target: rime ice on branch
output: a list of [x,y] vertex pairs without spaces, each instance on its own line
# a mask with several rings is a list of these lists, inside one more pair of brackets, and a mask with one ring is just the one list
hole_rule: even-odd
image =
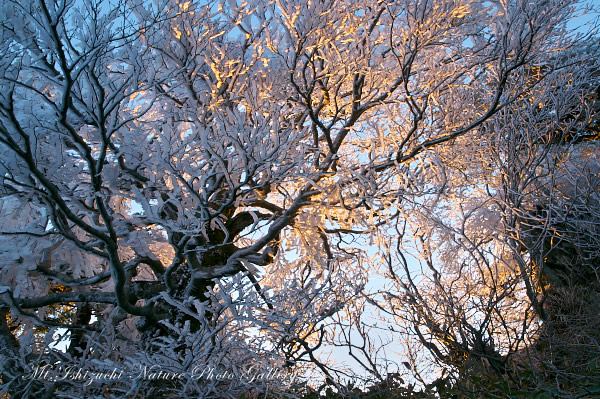
[[[596,49],[584,44],[591,38],[568,30],[566,25],[577,8],[573,1],[379,1],[248,1],[94,0],[9,2],[0,5],[0,337],[7,366],[0,369],[5,391],[23,396],[40,391],[79,395],[82,386],[19,379],[35,359],[84,366],[91,358],[107,369],[120,364],[163,364],[173,374],[198,364],[223,369],[239,377],[249,367],[313,368],[338,387],[345,370],[325,360],[320,351],[325,345],[344,345],[375,382],[386,381],[392,359],[381,358],[359,310],[364,303],[376,306],[398,324],[410,303],[429,303],[405,259],[410,237],[416,242],[444,307],[455,309],[444,284],[458,272],[438,266],[434,243],[443,251],[460,248],[504,288],[484,284],[495,311],[503,297],[518,291],[527,305],[512,315],[511,323],[531,322],[529,304],[542,319],[544,307],[531,284],[534,251],[541,251],[520,226],[533,214],[534,198],[526,215],[516,214],[518,191],[505,179],[517,177],[507,157],[522,159],[525,145],[535,143],[524,179],[548,166],[549,129],[532,139],[553,116],[561,137],[575,137],[598,111],[584,95],[597,86]],[[115,384],[116,392],[151,396],[155,392],[207,397],[266,390],[265,382],[193,381],[185,385],[155,381]],[[476,329],[477,346],[434,346],[448,334],[430,306],[411,318],[420,342],[437,358],[454,365],[452,357],[479,351],[493,363],[501,351],[486,352],[487,332]],[[33,342],[50,342],[57,331],[68,335],[66,354]],[[389,291],[378,294],[367,282],[376,275],[387,275]],[[512,274],[497,266],[497,258],[508,264],[515,259],[525,262]],[[350,343],[349,326],[353,326],[365,344]],[[478,247],[499,240],[508,247],[489,247],[477,254]],[[535,192],[547,191],[549,182],[537,179]],[[102,387],[92,384],[85,395],[102,395]],[[451,203],[464,213],[444,215]],[[288,389],[284,382],[271,382],[271,389]],[[565,88],[556,87],[557,76],[564,80]],[[460,321],[482,316],[476,311]],[[464,162],[465,177],[456,165]]]

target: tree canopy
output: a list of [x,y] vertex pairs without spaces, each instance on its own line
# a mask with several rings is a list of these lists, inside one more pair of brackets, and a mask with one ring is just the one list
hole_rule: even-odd
[[[539,392],[566,397],[593,392],[599,388],[600,218],[600,74],[594,10],[576,1],[350,0],[205,0],[71,0],[4,1],[0,6],[0,348],[2,392],[19,399],[45,393],[46,397],[239,397],[257,392],[273,395],[318,395],[319,385],[341,395],[358,393],[347,382],[405,397]],[[347,367],[326,356],[328,348],[342,348],[354,363]],[[574,19],[587,14],[588,26],[573,28]],[[128,378],[99,374],[127,370]],[[74,370],[88,370],[87,377],[76,378]]]

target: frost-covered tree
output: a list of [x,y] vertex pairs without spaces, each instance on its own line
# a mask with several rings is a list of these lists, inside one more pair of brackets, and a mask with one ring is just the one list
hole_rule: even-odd
[[[300,373],[307,364],[337,385],[343,372],[320,356],[319,350],[325,343],[352,346],[345,326],[354,326],[365,339],[368,335],[358,310],[365,303],[376,304],[394,316],[401,310],[391,292],[387,302],[369,292],[369,278],[389,266],[391,283],[399,283],[393,253],[401,257],[406,232],[421,239],[425,254],[438,237],[431,216],[427,194],[446,195],[443,170],[452,169],[480,147],[494,148],[510,112],[530,107],[537,87],[551,87],[554,76],[588,66],[595,50],[582,51],[585,38],[566,29],[578,5],[571,0],[525,1],[297,1],[293,0],[205,1],[54,1],[3,1],[0,14],[0,301],[3,389],[18,398],[41,392],[59,397],[104,397],[108,383],[113,397],[233,397],[243,392],[288,389],[291,382],[283,378],[250,380],[246,370],[282,369]],[[124,367],[139,373],[132,379],[85,384],[69,379],[27,378],[36,364],[54,367],[83,366],[105,372]],[[465,181],[451,178],[452,199],[468,202],[472,191],[499,177],[496,170],[466,168]],[[385,380],[387,371],[363,344],[364,365],[377,381]],[[155,365],[185,377],[172,380],[144,378],[138,370]],[[523,272],[505,283],[511,293],[533,277]],[[218,370],[222,378],[191,378],[193,368]],[[558,100],[578,110],[585,100],[559,95]],[[526,246],[531,242],[513,236],[525,231],[502,225],[510,238]],[[57,333],[67,337],[64,353],[51,344]],[[499,183],[489,201],[506,201]],[[577,77],[573,87],[583,87],[590,74]],[[483,253],[476,262],[488,262],[498,252]],[[451,203],[440,197],[432,206],[442,209]],[[473,202],[468,218],[487,204]],[[492,300],[507,294],[488,286]],[[372,257],[376,248],[381,248],[383,264]],[[412,283],[400,285],[411,294]],[[482,237],[495,229],[474,232]]]
[[[409,205],[402,210],[405,222],[387,251],[392,287],[385,293],[383,310],[394,317],[404,334],[415,337],[413,351],[427,351],[438,371],[437,384],[467,395],[486,395],[545,390],[560,397],[573,397],[591,392],[600,380],[595,366],[600,358],[598,305],[600,289],[599,267],[600,258],[600,188],[599,128],[600,116],[598,47],[574,47],[557,56],[550,54],[546,62],[516,73],[510,83],[522,92],[520,100],[508,105],[480,127],[460,137],[450,147],[440,147],[431,152],[431,162],[420,192],[406,198]],[[412,243],[412,254],[420,259],[421,268],[410,267],[403,253]],[[414,365],[423,368],[432,365],[422,358]]]

